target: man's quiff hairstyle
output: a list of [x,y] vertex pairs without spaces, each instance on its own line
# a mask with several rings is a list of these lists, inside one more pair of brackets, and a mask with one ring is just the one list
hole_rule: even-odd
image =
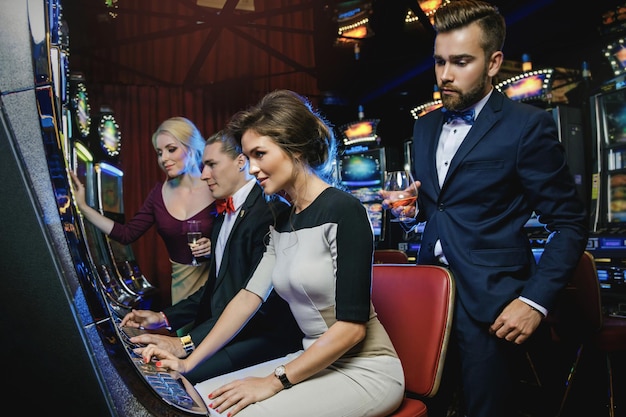
[[504,18],[495,6],[485,2],[476,0],[457,0],[449,3],[444,7],[440,8],[434,15],[434,27],[437,33],[444,33],[461,28],[465,27],[473,23],[478,24],[482,31],[481,42],[481,46],[485,53],[486,57],[490,57],[494,52],[501,51],[504,45],[506,34],[506,24]]

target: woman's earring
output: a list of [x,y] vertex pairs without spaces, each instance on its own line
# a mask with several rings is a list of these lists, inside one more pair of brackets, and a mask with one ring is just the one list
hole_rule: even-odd
[[239,168],[239,170],[240,172],[244,170],[244,167],[243,166]]

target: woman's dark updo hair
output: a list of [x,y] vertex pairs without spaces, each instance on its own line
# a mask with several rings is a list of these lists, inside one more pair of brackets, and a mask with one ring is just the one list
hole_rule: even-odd
[[227,129],[240,144],[243,135],[246,131],[251,130],[262,136],[268,136],[287,153],[294,162],[307,165],[321,178],[334,185],[333,165],[336,155],[336,144],[333,131],[330,126],[318,112],[314,110],[308,99],[290,90],[276,90],[265,95],[258,104],[235,114],[229,123]]

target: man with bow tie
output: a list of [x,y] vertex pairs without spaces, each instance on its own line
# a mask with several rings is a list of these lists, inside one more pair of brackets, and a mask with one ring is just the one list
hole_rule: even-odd
[[[413,173],[418,185],[418,220],[425,223],[417,263],[443,265],[453,272],[457,288],[451,349],[459,353],[465,415],[469,417],[498,417],[516,415],[511,397],[513,380],[510,359],[521,352],[517,345],[525,343],[541,324],[543,318],[554,306],[557,295],[576,266],[587,242],[588,226],[585,204],[579,198],[552,115],[540,108],[511,100],[493,88],[493,80],[502,65],[506,23],[495,6],[483,1],[458,0],[437,11],[435,21],[434,68],[443,108],[428,113],[414,122],[412,161]],[[537,265],[535,261],[524,225],[534,210],[552,235]]]
[[[211,238],[213,252],[207,283],[198,291],[175,305],[158,312],[143,310],[133,311],[123,319],[122,324],[149,329],[168,327],[174,330],[185,328],[192,322],[190,333],[171,336],[155,334],[146,334],[131,338],[132,343],[155,344],[181,358],[187,356],[211,329],[227,304],[246,284],[265,251],[265,240],[275,215],[281,211],[290,209],[286,201],[275,196],[269,197],[265,195],[253,176],[249,174],[247,160],[236,141],[223,130],[207,139],[203,157],[202,179],[206,182],[217,201],[216,217]],[[221,350],[185,376],[190,382],[194,383],[261,362],[273,359],[301,349],[302,334],[294,319],[288,306],[278,295],[273,293],[268,300],[235,338]]]

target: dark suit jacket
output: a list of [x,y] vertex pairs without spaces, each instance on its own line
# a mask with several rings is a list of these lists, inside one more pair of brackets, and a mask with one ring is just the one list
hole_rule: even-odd
[[[521,295],[549,309],[553,306],[556,294],[565,284],[587,243],[588,223],[583,201],[577,196],[575,184],[567,166],[564,149],[558,138],[555,122],[548,112],[533,106],[513,101],[494,90],[453,159],[443,186],[439,188],[435,161],[437,145],[443,122],[441,110],[434,111],[416,120],[414,127],[413,150],[415,179],[422,183],[419,193],[420,221],[427,221],[418,258],[419,264],[437,264],[433,249],[437,240],[441,240],[444,253],[456,278],[458,299],[476,320],[491,323],[507,303]],[[539,214],[541,220],[553,234],[542,255],[539,264],[535,263],[528,237],[522,228],[534,209]]]
[[[225,246],[219,276],[215,273],[216,265],[212,257],[207,283],[193,295],[164,310],[172,327],[177,329],[195,320],[194,326],[189,333],[197,346],[209,332],[230,300],[245,286],[260,261],[265,250],[270,225],[274,224],[274,215],[289,208],[287,204],[275,199],[268,203],[259,185],[255,184],[242,207]],[[233,341],[222,349],[236,369],[281,356],[302,348],[302,335],[295,321],[287,303],[273,292],[269,298]],[[216,242],[225,216],[219,215],[214,224],[211,241]],[[192,379],[201,380],[211,376],[210,373]]]

